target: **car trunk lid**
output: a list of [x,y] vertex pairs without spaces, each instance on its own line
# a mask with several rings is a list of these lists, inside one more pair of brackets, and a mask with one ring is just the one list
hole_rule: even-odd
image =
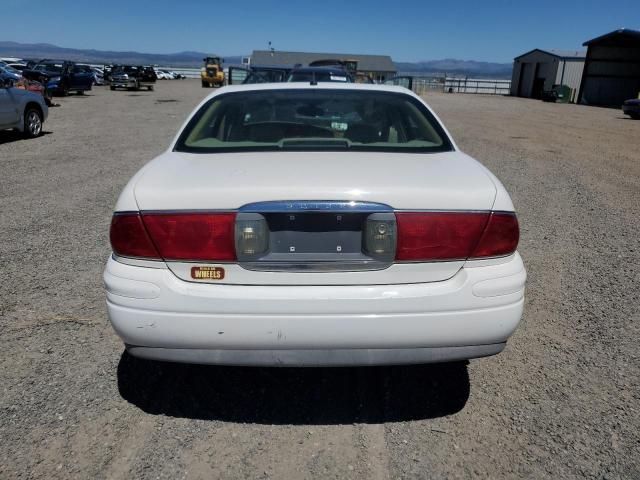
[[[400,211],[489,211],[493,205],[496,189],[483,167],[469,157],[458,152],[426,154],[343,152],[286,152],[191,154],[170,152],[156,159],[135,185],[135,196],[142,212],[220,212],[237,212],[238,219],[247,214],[260,214],[266,220],[271,244],[268,258],[239,260],[231,263],[168,261],[171,270],[180,278],[191,281],[216,283],[263,284],[377,284],[430,282],[451,278],[465,261],[394,263],[393,258],[375,261],[363,253],[363,224],[370,214],[387,215]],[[223,278],[195,277],[194,268],[216,267],[224,270]]]

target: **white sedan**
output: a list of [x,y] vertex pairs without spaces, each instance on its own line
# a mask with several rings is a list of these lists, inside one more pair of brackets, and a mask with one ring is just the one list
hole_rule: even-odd
[[460,151],[442,124],[421,98],[404,88],[364,84],[288,83],[228,86],[207,97],[190,116],[167,151],[144,166],[128,183],[116,204],[110,231],[113,252],[104,271],[109,319],[131,355],[150,359],[207,364],[322,366],[404,364],[451,361],[498,354],[522,319],[526,272],[517,248],[520,231],[511,199],[500,181],[480,163]]

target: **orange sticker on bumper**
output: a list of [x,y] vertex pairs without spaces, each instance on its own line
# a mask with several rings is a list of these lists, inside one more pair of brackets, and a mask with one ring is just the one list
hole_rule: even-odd
[[220,267],[202,266],[191,267],[191,278],[199,280],[222,280],[225,276],[225,269]]

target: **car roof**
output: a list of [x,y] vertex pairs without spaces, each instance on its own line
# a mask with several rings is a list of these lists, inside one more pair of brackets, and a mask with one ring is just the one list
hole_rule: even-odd
[[415,94],[404,87],[398,86],[375,84],[362,84],[342,82],[324,82],[320,81],[313,85],[309,82],[288,82],[268,83],[227,85],[210,94],[207,98],[215,96],[219,94],[235,92],[244,92],[268,90],[289,90],[312,89],[354,90],[358,90],[378,92],[400,93],[415,96]]

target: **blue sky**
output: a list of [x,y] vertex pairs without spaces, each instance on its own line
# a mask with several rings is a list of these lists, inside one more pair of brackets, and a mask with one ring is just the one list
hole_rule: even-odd
[[110,50],[130,50],[153,53],[172,53],[189,50],[227,55],[245,55],[256,49],[266,49],[270,40],[276,49],[289,50],[389,54],[397,61],[413,61],[450,58],[487,61],[510,62],[513,57],[533,48],[577,49],[586,40],[622,27],[640,29],[640,0],[542,0],[530,1],[512,0],[454,1],[372,0],[323,0],[317,1],[225,0],[142,1],[138,0],[81,1],[57,0],[0,0],[0,40],[28,43],[49,43],[65,47]]

